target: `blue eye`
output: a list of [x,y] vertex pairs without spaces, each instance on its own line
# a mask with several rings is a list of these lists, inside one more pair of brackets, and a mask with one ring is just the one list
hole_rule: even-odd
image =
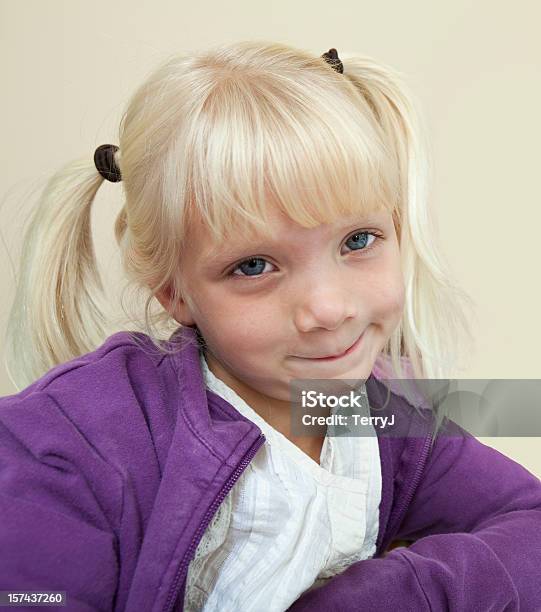
[[[375,235],[369,232],[364,231],[362,232],[358,232],[351,236],[346,242],[346,244],[351,241],[355,244],[355,242],[360,249],[365,249],[368,239],[370,235],[374,236]],[[359,250],[354,248],[353,250]]]
[[[353,251],[364,253],[371,250],[376,247],[375,243],[383,239],[383,235],[379,232],[373,231],[357,231],[348,238],[345,244]],[[266,264],[271,264],[266,259],[259,257],[252,257],[243,261],[230,271],[228,276],[247,277],[259,277],[263,272]],[[369,236],[372,236],[374,240],[367,246]],[[236,270],[240,270],[243,274],[237,274]]]
[[[238,269],[246,273],[247,276],[252,276],[261,274],[263,271],[266,261],[265,259],[259,258],[254,257],[246,260],[240,263],[232,272]],[[251,274],[252,271],[255,274]],[[239,275],[233,274],[239,276]]]

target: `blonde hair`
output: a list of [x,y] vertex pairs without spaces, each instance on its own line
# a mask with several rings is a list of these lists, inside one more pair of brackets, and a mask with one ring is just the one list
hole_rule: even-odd
[[[157,326],[173,319],[165,310],[152,317],[148,311],[159,290],[169,289],[174,305],[183,293],[180,253],[189,246],[189,222],[201,218],[218,241],[225,238],[233,224],[264,233],[269,207],[276,206],[306,228],[333,221],[342,215],[383,208],[392,213],[399,240],[406,291],[403,318],[380,356],[391,363],[397,377],[440,378],[459,363],[462,331],[472,339],[464,309],[469,297],[453,283],[436,246],[436,228],[429,204],[430,168],[426,132],[400,73],[368,57],[340,54],[345,74],[338,73],[318,55],[283,44],[264,41],[244,41],[171,57],[149,76],[131,98],[121,120],[116,161],[121,171],[125,202],[114,227],[128,281],[146,292],[144,329],[159,351],[170,352],[157,335]],[[103,313],[98,304],[102,288],[93,248],[90,223],[91,205],[103,180],[89,155],[66,166],[51,178],[39,201],[26,234],[16,294],[7,326],[7,369],[17,387],[27,385],[54,366],[96,348],[105,338]],[[404,372],[404,359],[412,368]]]

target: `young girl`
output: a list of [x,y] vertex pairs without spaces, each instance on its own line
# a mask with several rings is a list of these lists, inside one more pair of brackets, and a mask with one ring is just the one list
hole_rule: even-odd
[[[428,171],[425,137],[410,94],[397,73],[367,57],[339,57],[334,48],[320,56],[282,44],[248,41],[169,59],[144,82],[131,100],[122,120],[118,146],[100,145],[93,156],[68,166],[50,181],[28,230],[18,286],[8,328],[8,367],[19,393],[0,398],[0,591],[64,592],[67,610],[163,611],[180,610],[252,611],[313,610],[541,610],[541,483],[532,473],[440,416],[415,404],[391,383],[393,378],[440,378],[458,364],[461,332],[469,332],[458,292],[437,253],[427,197]],[[373,413],[384,406],[407,423],[406,435],[385,435],[375,427],[369,436],[295,435],[291,426],[290,384],[296,379],[356,380]],[[91,205],[104,179],[120,184],[126,200],[114,227],[128,279],[146,292],[145,331],[106,333],[90,229]],[[164,308],[156,317],[149,314],[156,299]],[[442,435],[444,423],[457,435]]]

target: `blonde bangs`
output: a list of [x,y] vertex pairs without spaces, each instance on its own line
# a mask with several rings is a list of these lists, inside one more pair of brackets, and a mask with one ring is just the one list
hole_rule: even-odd
[[194,215],[204,223],[217,241],[224,241],[230,233],[236,231],[266,234],[271,206],[305,227],[314,227],[322,223],[331,223],[343,216],[364,215],[383,208],[391,212],[399,205],[399,184],[398,163],[389,153],[380,128],[369,107],[348,82],[329,87],[328,74],[319,79],[312,74],[293,80],[277,74],[247,77],[229,72],[208,94],[190,125],[191,129],[174,148],[174,158],[178,160],[178,149],[184,147],[181,159],[188,160],[185,177],[191,198],[182,208],[186,227]]

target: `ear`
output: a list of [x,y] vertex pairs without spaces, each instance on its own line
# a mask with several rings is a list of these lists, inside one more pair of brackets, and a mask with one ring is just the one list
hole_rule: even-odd
[[181,298],[179,303],[177,303],[175,311],[172,308],[172,290],[169,284],[165,289],[160,290],[155,296],[163,307],[176,321],[185,326],[195,326],[195,321],[185,300]]

